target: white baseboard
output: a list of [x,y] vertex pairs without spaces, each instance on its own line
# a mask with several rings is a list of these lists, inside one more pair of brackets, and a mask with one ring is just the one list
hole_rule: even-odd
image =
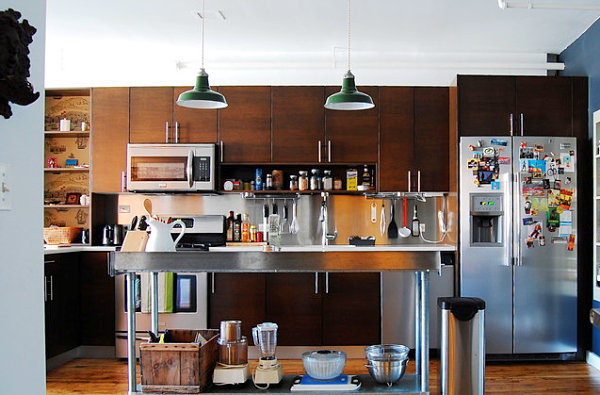
[[75,359],[84,358],[115,358],[115,346],[87,346],[79,346],[46,360],[46,370],[47,372],[65,364]]
[[600,356],[590,351],[586,351],[586,360],[589,365],[599,370],[600,370]]

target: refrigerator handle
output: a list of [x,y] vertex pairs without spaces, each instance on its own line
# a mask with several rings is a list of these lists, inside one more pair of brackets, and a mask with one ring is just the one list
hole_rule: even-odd
[[520,115],[520,130],[521,136],[524,136],[524,115],[522,112]]
[[511,172],[505,175],[507,179],[503,180],[505,185],[507,185],[508,191],[504,193],[505,205],[506,209],[505,212],[505,222],[503,232],[504,241],[507,246],[507,255],[505,259],[502,264],[504,266],[511,267],[514,255],[513,250],[513,246],[512,239],[514,238],[513,233],[514,226],[513,224],[514,220],[514,216],[513,207],[514,202],[509,200],[512,199],[512,189],[514,182],[513,173]]
[[520,206],[521,180],[520,171],[517,171],[514,177],[513,194],[513,229],[514,233],[513,248],[514,249],[513,256],[513,264],[517,266],[521,266],[521,233],[522,225],[519,220],[520,220]]

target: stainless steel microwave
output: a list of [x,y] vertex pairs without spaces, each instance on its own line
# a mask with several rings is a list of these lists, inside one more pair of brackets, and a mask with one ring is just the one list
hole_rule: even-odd
[[127,144],[127,190],[133,192],[156,192],[165,191],[182,192],[215,191],[216,181],[216,144]]

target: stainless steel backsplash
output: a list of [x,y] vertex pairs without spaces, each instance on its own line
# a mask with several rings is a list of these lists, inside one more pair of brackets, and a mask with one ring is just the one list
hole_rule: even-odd
[[[282,244],[293,245],[320,244],[322,228],[319,220],[322,198],[318,195],[302,195],[298,200],[298,215],[299,233],[289,234],[286,229],[291,221],[293,199],[271,199],[267,198],[245,199],[239,194],[228,194],[213,196],[191,195],[164,195],[120,194],[118,198],[118,206],[129,206],[129,213],[118,213],[118,224],[128,225],[134,215],[144,215],[143,200],[148,197],[151,201],[154,213],[160,216],[169,217],[197,214],[219,214],[227,216],[230,210],[236,213],[248,213],[253,224],[262,224],[263,204],[269,204],[269,212],[272,212],[272,205],[277,204],[281,217],[283,214],[283,206],[287,204],[289,215],[281,239]],[[390,222],[390,206],[395,203],[395,220],[398,228],[402,227],[402,200],[371,200],[362,196],[332,195],[328,198],[329,228],[330,234],[337,228],[338,236],[331,244],[348,244],[348,238],[354,235],[363,236],[375,236],[377,244],[407,244],[426,243],[419,237],[412,237],[392,239],[387,239],[387,227]],[[436,241],[440,236],[437,223],[437,212],[444,207],[443,197],[426,198],[426,202],[417,202],[412,199],[408,199],[407,224],[410,229],[415,202],[418,206],[418,218],[426,227],[424,238]],[[386,228],[382,235],[380,231],[380,216],[382,201],[385,205],[385,218]],[[374,201],[376,205],[376,223],[371,223],[371,205]],[[444,243],[453,243],[447,238]]]

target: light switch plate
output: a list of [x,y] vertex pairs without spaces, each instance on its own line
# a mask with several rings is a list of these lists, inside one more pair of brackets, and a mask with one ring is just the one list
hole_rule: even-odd
[[0,164],[0,210],[12,210],[11,194],[9,193],[11,192],[8,179],[8,168],[9,168],[7,164]]

